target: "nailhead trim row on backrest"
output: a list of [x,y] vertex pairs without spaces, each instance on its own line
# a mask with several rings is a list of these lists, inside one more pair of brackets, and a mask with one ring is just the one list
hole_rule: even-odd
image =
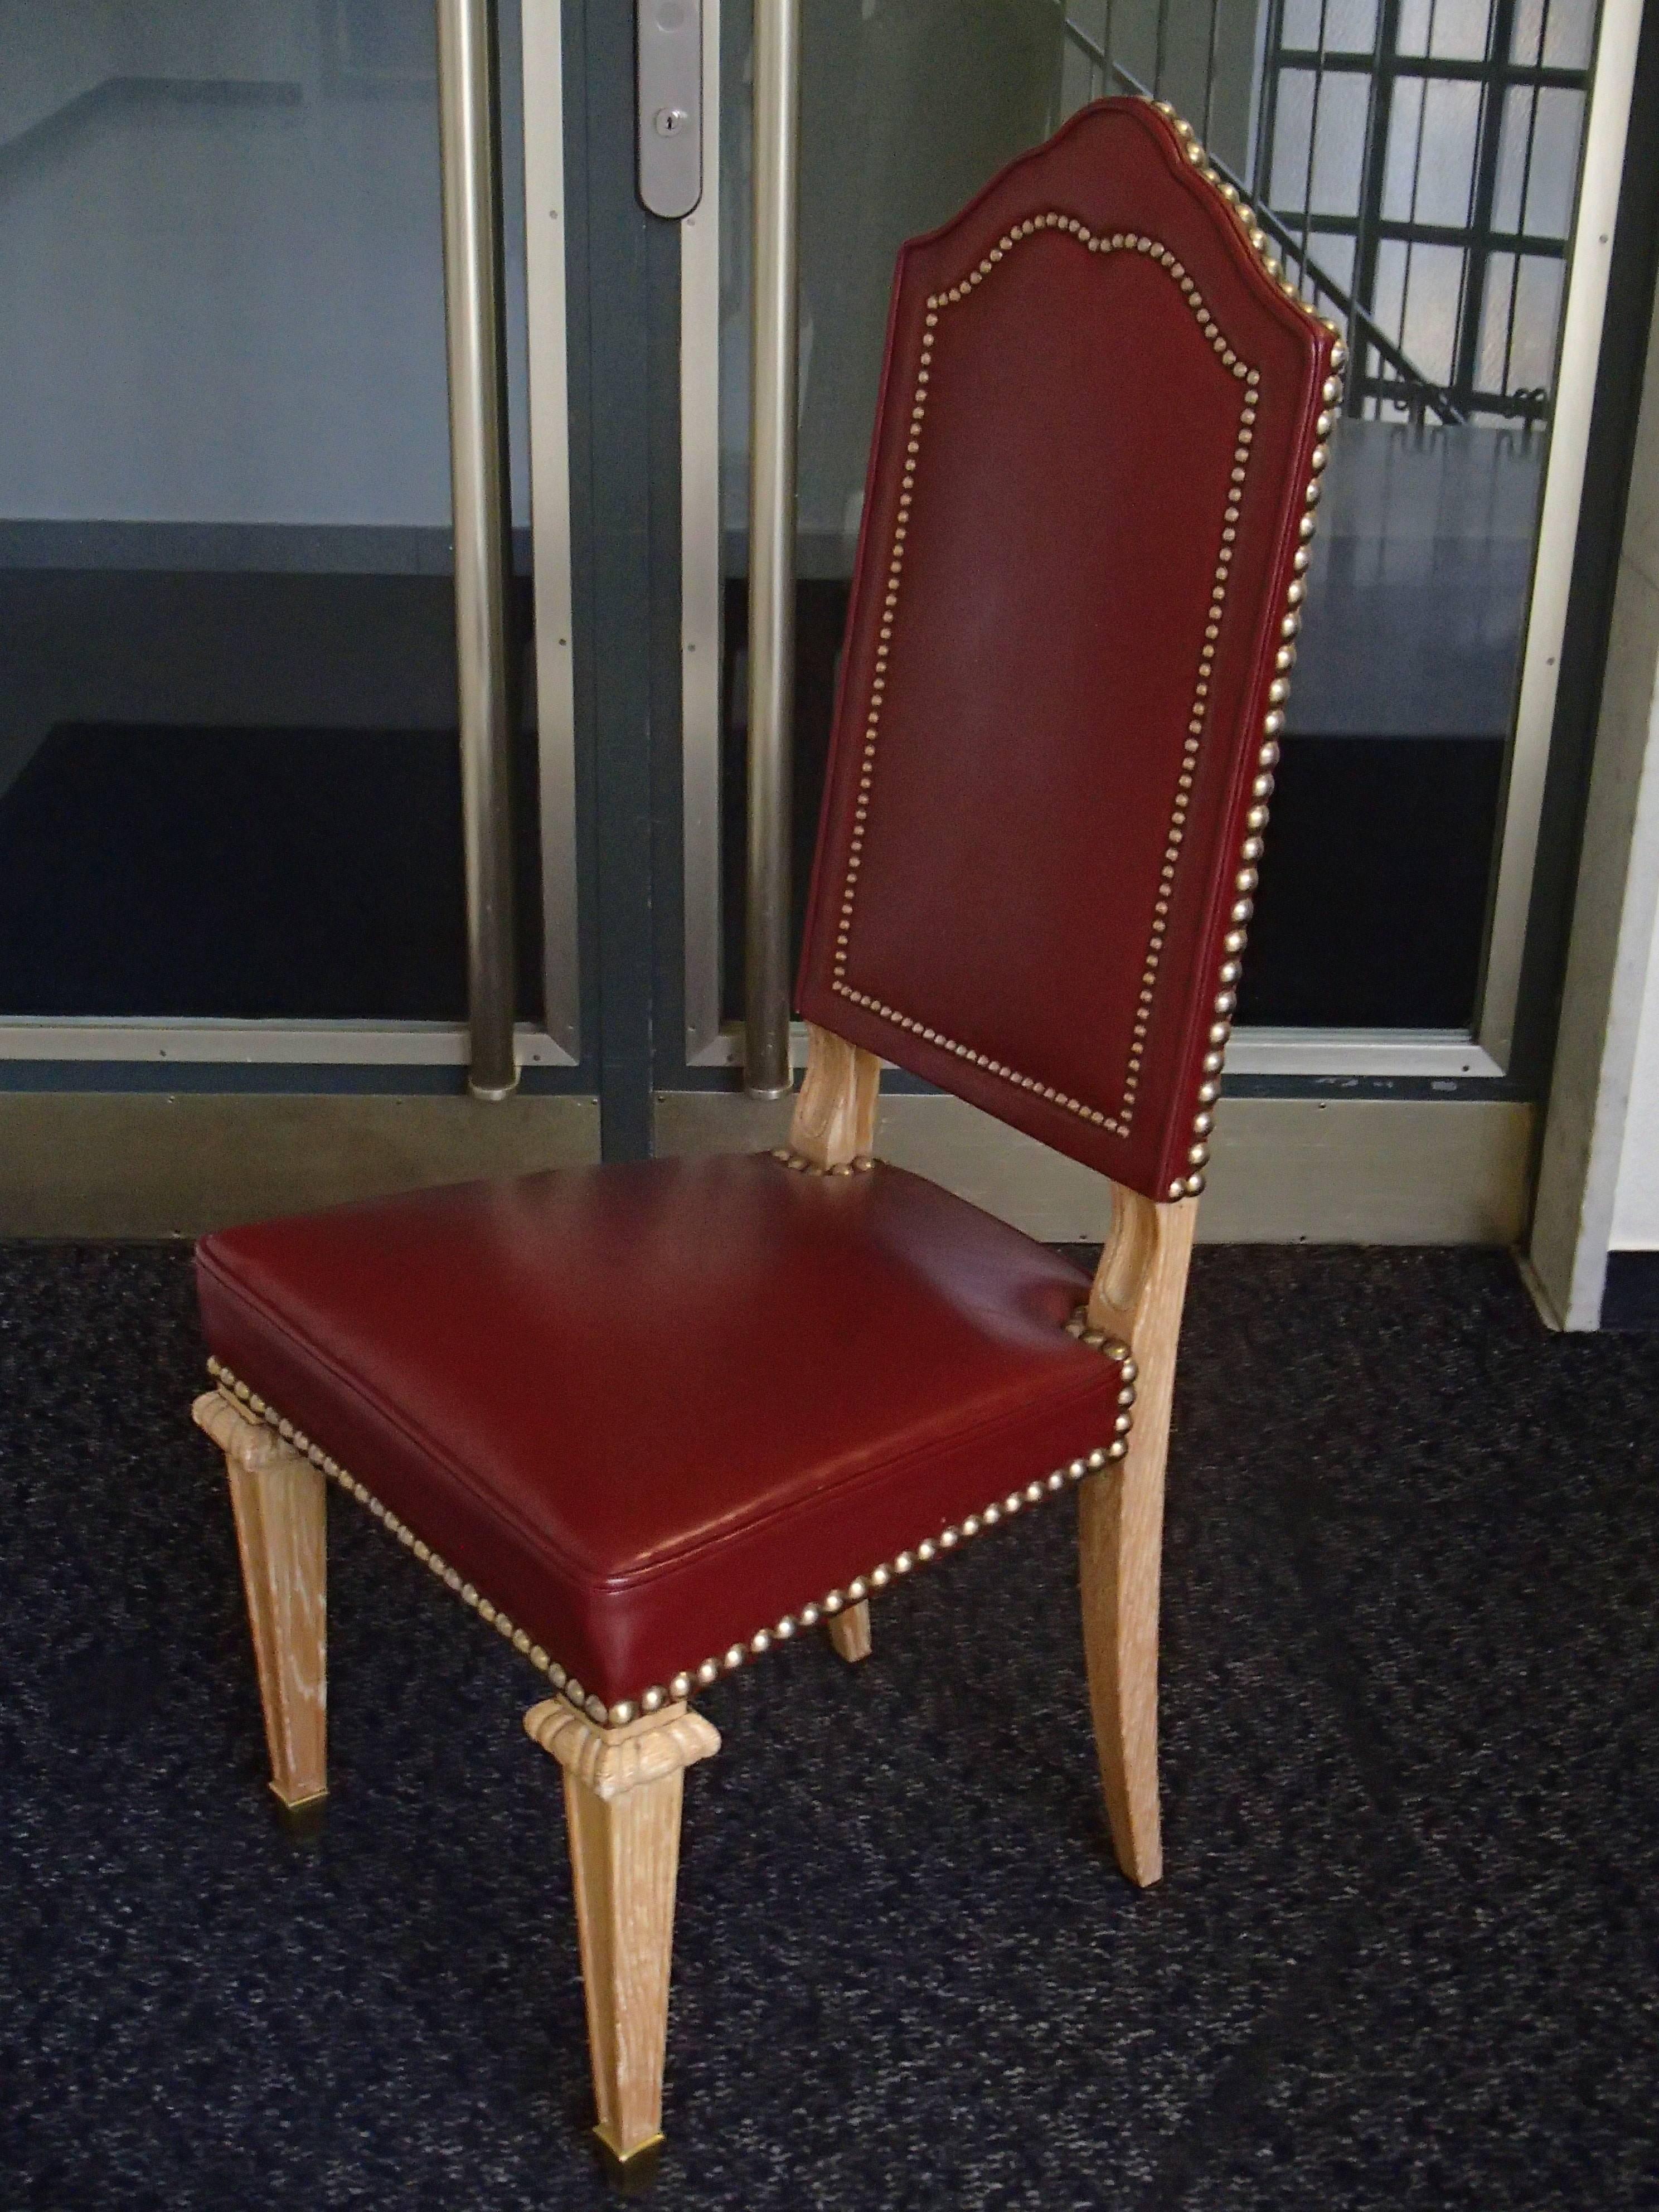
[[[1202,1193],[1226,1043],[1230,1036],[1242,955],[1247,939],[1268,812],[1285,720],[1283,706],[1289,691],[1288,672],[1297,659],[1293,641],[1299,631],[1310,539],[1316,532],[1313,511],[1320,498],[1320,477],[1328,462],[1329,439],[1344,391],[1340,375],[1332,375],[1324,383],[1306,503],[1275,667],[1246,830],[1234,887],[1239,895],[1231,911],[1209,1037],[1192,1121],[1188,1175],[1173,1182],[1168,1195],[1173,1200]],[[1271,251],[1271,240],[1238,192],[1207,160],[1194,129],[1165,100],[1151,103],[1174,127],[1188,159],[1228,206],[1261,264],[1285,297],[1334,337],[1340,329],[1307,302]],[[1332,368],[1339,372],[1346,365],[1346,349],[1340,343],[1332,351]]]
[[[931,1054],[947,1054],[964,1068],[963,1095],[994,1114],[1001,1111],[994,1092],[1019,1092],[1097,1129],[1113,1143],[1155,1144],[1162,1163],[1146,1183],[1129,1178],[1152,1197],[1175,1201],[1202,1192],[1225,1046],[1231,1036],[1243,948],[1250,920],[1288,689],[1305,590],[1308,550],[1342,386],[1339,374],[1325,376],[1317,418],[1301,413],[1313,395],[1298,376],[1295,396],[1299,418],[1316,442],[1303,446],[1309,466],[1291,578],[1287,585],[1241,836],[1231,867],[1211,848],[1219,882],[1206,866],[1204,884],[1211,929],[1219,921],[1220,957],[1204,951],[1197,975],[1199,1008],[1182,998],[1183,1024],[1201,1009],[1200,1035],[1186,1029],[1186,1052],[1200,1046],[1182,1079],[1182,1090],[1160,1103],[1156,1131],[1146,1129],[1146,1061],[1167,927],[1176,926],[1175,885],[1193,772],[1206,738],[1214,650],[1202,659],[1196,675],[1176,794],[1136,997],[1131,1006],[1129,1049],[1114,1093],[1082,1098],[982,1049],[961,1016],[945,1030],[892,998],[893,982],[868,988],[860,974],[859,892],[870,823],[882,781],[880,763],[883,715],[895,672],[893,653],[903,593],[907,542],[916,517],[930,405],[945,390],[951,354],[939,344],[951,313],[995,276],[998,268],[1033,236],[1054,234],[1098,256],[1132,252],[1172,276],[1217,356],[1239,381],[1242,404],[1222,527],[1218,542],[1204,644],[1217,647],[1233,568],[1243,484],[1260,431],[1256,416],[1267,374],[1243,358],[1164,240],[1134,231],[1103,233],[1052,202],[1043,211],[1006,222],[1007,226],[951,283],[912,297],[918,322],[906,323],[915,361],[907,386],[896,357],[883,407],[895,413],[889,466],[897,464],[897,507],[882,537],[860,551],[860,587],[874,620],[868,664],[850,714],[840,709],[840,727],[854,750],[855,785],[848,795],[834,874],[822,885],[822,904],[803,963],[803,989],[826,992],[845,1003],[853,1039],[879,1053],[884,1042],[870,1022],[908,1033]],[[1164,100],[1146,102],[1197,179],[1200,179],[1275,289],[1321,337],[1328,368],[1340,372],[1347,358],[1338,327],[1303,298],[1270,250],[1270,240],[1237,192],[1208,161],[1194,131]],[[1006,1118],[1066,1149],[1065,1138],[1048,1133],[1011,1099]],[[1121,1173],[1079,1133],[1076,1157]],[[902,1063],[951,1088],[951,1078],[920,1060]],[[1228,763],[1248,773],[1249,754],[1239,763],[1230,726]],[[1072,118],[1064,130],[1086,126],[1091,108]],[[815,1018],[837,1027],[827,1006]],[[1127,109],[1139,102],[1110,101],[1097,106]],[[1212,957],[1214,981],[1201,988]],[[1046,149],[1022,159],[1041,161]]]
[[[1189,799],[1206,722],[1209,692],[1253,435],[1261,375],[1229,343],[1183,264],[1162,241],[1133,232],[1097,235],[1076,217],[1052,210],[1016,223],[957,284],[928,297],[872,683],[852,833],[845,865],[830,986],[836,993],[990,1073],[1126,1138],[1129,1133]],[[1066,1095],[856,988],[849,974],[861,852],[875,790],[879,726],[902,580],[905,543],[912,514],[936,338],[942,315],[970,295],[1027,239],[1047,230],[1075,239],[1080,248],[1097,257],[1133,252],[1164,270],[1179,289],[1197,326],[1243,389],[1239,428],[1219,529],[1216,570],[1190,708],[1182,769],[1172,807],[1120,1101],[1113,1110]]]

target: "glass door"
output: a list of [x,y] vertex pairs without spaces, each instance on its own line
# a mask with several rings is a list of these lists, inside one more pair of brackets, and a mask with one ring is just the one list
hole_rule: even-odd
[[[457,708],[436,49],[433,0],[154,0],[141,9],[58,0],[8,12],[7,64],[0,87],[0,1051],[14,1059],[463,1062],[468,994]],[[527,90],[538,112],[539,197],[562,202],[557,4],[506,0],[500,21],[516,634],[523,657],[514,769],[519,1049],[526,1064],[568,1064],[576,1053],[562,235],[526,234],[523,114]],[[544,333],[532,558],[527,295]]]
[[[1509,1067],[1639,10],[1635,0],[1606,0],[1599,35],[1594,0],[863,0],[805,10],[801,75],[799,441],[793,843],[797,924],[810,862],[894,253],[902,240],[944,220],[1002,163],[1103,93],[1158,96],[1194,123],[1224,185],[1254,207],[1288,274],[1346,333],[1353,364],[1310,578],[1308,619],[1229,1075],[1498,1078]],[[684,260],[687,653],[714,652],[685,700],[687,1056],[713,1065],[740,1053],[744,957],[745,550],[751,14],[744,0],[704,0],[719,157]]]

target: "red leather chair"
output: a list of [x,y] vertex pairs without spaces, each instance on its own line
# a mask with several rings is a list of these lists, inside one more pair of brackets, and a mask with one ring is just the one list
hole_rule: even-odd
[[[694,1697],[778,1642],[822,1624],[846,1658],[867,1652],[872,1595],[1068,1490],[1079,1498],[1087,1665],[1112,1838],[1132,1881],[1157,1881],[1156,1658],[1164,1458],[1188,1255],[1252,901],[1342,348],[1264,257],[1266,241],[1167,108],[1109,100],[1007,168],[951,223],[900,254],[799,993],[812,1047],[788,1149],[753,1158],[665,1159],[426,1191],[209,1237],[198,1260],[213,1386],[194,1413],[227,1455],[276,1794],[291,1808],[324,1795],[324,1477],[337,1482],[545,1678],[526,1729],[563,1766],[601,2141],[625,2161],[658,2138],[683,1771],[720,1745]],[[1093,1282],[1052,1251],[874,1154],[883,1056],[1101,1171],[1114,1185],[1113,1235]]]

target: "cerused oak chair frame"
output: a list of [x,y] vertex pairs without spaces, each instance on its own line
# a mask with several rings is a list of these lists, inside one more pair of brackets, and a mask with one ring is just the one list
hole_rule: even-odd
[[[1306,507],[1286,544],[1282,641],[1265,665],[1266,717],[1247,738],[1231,881],[1216,909],[1216,981],[1195,986],[1201,1006],[1187,1121],[1134,1185],[1113,1178],[1111,1235],[1072,1333],[1121,1363],[1121,1413],[1111,1446],[884,1564],[726,1653],[633,1699],[608,1705],[580,1686],[346,1470],[220,1362],[193,1414],[226,1457],[276,1796],[298,1815],[325,1797],[325,1482],[333,1478],[549,1676],[558,1693],[530,1709],[524,1726],[562,1768],[600,2141],[619,2161],[633,2160],[658,2142],[684,1770],[719,1749],[717,1731],[689,1702],[693,1692],[787,1634],[822,1624],[844,1660],[871,1652],[870,1595],[1070,1476],[1079,1498],[1083,1627],[1092,1715],[1113,1848],[1133,1883],[1154,1884],[1163,1871],[1157,1764],[1158,1633],[1164,1475],[1176,1357],[1199,1194],[1274,764],[1312,522],[1344,359],[1333,327],[1311,316],[1267,256],[1265,237],[1220,185],[1188,128],[1162,107],[1152,130],[1210,189],[1229,234],[1243,240],[1313,336]],[[896,1041],[909,1062],[932,1073],[949,1042],[850,988],[839,957],[834,964],[836,1029],[823,1025],[824,990],[809,1001],[810,1057],[782,1163],[799,1174],[843,1175],[866,1168],[874,1150],[881,1054],[871,1046]],[[1081,222],[1047,212],[1025,220],[1023,232],[1060,223],[1092,249],[1162,252],[1151,239],[1090,240]],[[940,1078],[970,1097],[978,1077],[947,1070]],[[1042,1112],[1042,1099],[999,1109],[1007,1120]],[[1194,310],[1218,355],[1226,342],[1199,307]],[[983,275],[1018,234],[1018,226],[980,266]]]

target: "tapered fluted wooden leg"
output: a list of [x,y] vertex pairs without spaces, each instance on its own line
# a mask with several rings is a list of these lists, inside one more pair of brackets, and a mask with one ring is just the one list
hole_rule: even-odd
[[827,1621],[828,1632],[834,1650],[843,1661],[854,1663],[868,1658],[872,1648],[869,1601],[866,1600],[847,1607]]
[[720,1749],[720,1735],[702,1717],[679,1705],[617,1729],[596,1726],[559,1698],[534,1706],[526,1716],[526,1729],[564,1768],[567,1820],[583,1970],[599,2142],[624,2165],[650,2151],[659,2136],[684,1769]]
[[1129,1345],[1136,1370],[1133,1423],[1126,1458],[1079,1486],[1079,1542],[1083,1622],[1092,1716],[1115,1853],[1126,1876],[1141,1887],[1158,1881],[1163,1872],[1158,1779],[1158,1654],[1164,1479],[1176,1350],[1196,1208],[1192,1201],[1163,1206],[1118,1191],[1117,1235],[1105,1254],[1091,1301],[1090,1323]]
[[326,1795],[326,1502],[324,1474],[265,1424],[243,1413],[222,1394],[210,1391],[196,1401],[193,1417],[225,1453],[270,1761],[272,1790],[289,1813],[316,1803]]

